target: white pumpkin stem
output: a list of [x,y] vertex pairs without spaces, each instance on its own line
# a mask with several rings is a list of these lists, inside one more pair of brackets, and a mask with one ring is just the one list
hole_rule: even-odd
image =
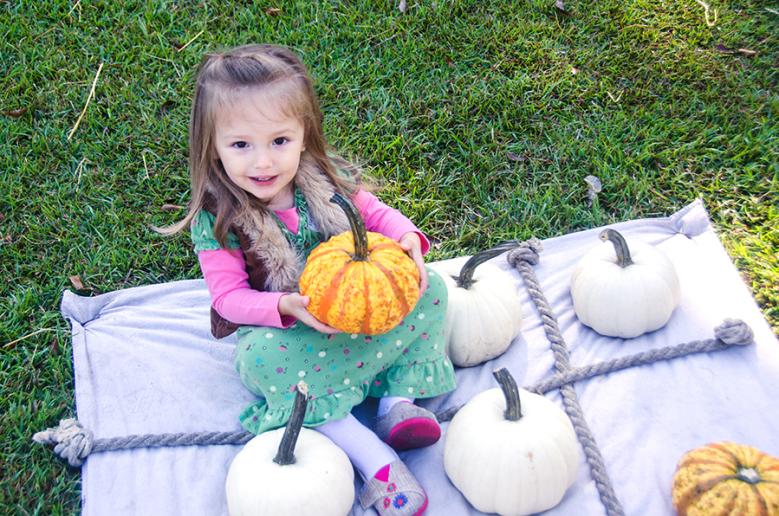
[[516,240],[503,242],[492,248],[476,253],[468,259],[461,269],[459,276],[451,276],[456,282],[458,287],[468,289],[474,284],[473,275],[477,266],[503,253],[518,247],[520,242]]
[[336,191],[329,201],[337,204],[342,208],[346,215],[352,231],[355,250],[355,254],[351,257],[356,261],[366,261],[368,258],[368,240],[367,231],[363,220],[358,211],[350,201]]
[[291,415],[288,421],[276,455],[273,462],[282,466],[295,463],[294,451],[304,419],[308,397],[308,388],[306,382],[300,381],[297,385],[297,391]]
[[504,414],[505,419],[509,421],[517,421],[522,418],[520,397],[518,387],[513,377],[505,367],[497,370],[493,371],[493,375],[500,387],[506,400],[506,410]]
[[610,241],[614,246],[617,258],[617,263],[620,267],[624,268],[634,263],[631,257],[627,242],[621,234],[615,230],[611,229],[606,229],[601,232],[599,236],[602,241]]

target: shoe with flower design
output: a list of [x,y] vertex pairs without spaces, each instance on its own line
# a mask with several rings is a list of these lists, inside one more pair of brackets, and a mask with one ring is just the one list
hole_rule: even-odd
[[428,504],[428,499],[424,490],[402,461],[398,459],[382,468],[376,475],[367,482],[360,493],[359,500],[363,508],[373,507],[377,512],[379,516],[418,516],[424,513]]
[[419,448],[431,445],[439,440],[441,433],[440,427],[434,414],[427,410],[412,403],[404,401],[395,404],[385,416],[378,418],[376,422],[375,431],[379,438],[386,442],[395,450],[405,450]]

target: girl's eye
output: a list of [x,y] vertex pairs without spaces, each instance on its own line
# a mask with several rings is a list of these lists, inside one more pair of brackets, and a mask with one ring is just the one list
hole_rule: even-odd
[[232,146],[238,149],[243,149],[247,147],[248,145],[248,143],[244,141],[237,141],[232,144]]
[[278,137],[273,140],[273,144],[278,146],[283,145],[288,142],[287,138],[285,137]]

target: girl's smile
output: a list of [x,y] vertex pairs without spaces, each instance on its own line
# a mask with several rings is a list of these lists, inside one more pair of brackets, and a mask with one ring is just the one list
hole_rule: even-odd
[[296,118],[286,115],[278,108],[269,106],[269,97],[258,90],[249,90],[218,115],[215,126],[216,150],[226,173],[233,183],[251,195],[267,204],[268,208],[276,211],[291,208],[294,204],[293,187],[300,160],[301,153],[305,150],[303,125]]

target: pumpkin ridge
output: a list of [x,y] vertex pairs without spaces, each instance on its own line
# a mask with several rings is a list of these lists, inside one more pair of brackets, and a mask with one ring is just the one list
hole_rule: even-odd
[[728,443],[715,443],[710,445],[710,449],[713,449],[721,452],[729,458],[730,458],[733,463],[735,463],[736,467],[746,466],[747,467],[752,467],[746,464],[745,464],[741,457],[727,446],[732,446]]
[[702,458],[696,457],[688,457],[682,461],[679,465],[679,467],[686,467],[694,465],[713,465],[720,466],[724,469],[731,474],[735,474],[737,469],[732,463],[723,462],[713,459]]
[[401,307],[401,311],[408,314],[411,310],[407,301],[405,294],[398,284],[393,272],[389,270],[380,263],[376,262],[373,264],[385,275]]
[[[365,311],[366,314],[372,314],[371,300],[370,291],[370,283],[368,280],[368,274],[363,270],[363,285],[364,289]],[[369,332],[372,322],[371,317],[364,317],[362,322],[361,329],[361,333],[366,334]]]
[[720,475],[702,484],[693,484],[682,497],[681,497],[676,505],[678,513],[685,516],[689,507],[708,491],[721,482],[736,478],[732,475]]
[[322,257],[335,254],[346,254],[348,258],[352,255],[351,251],[347,249],[340,247],[332,247],[324,248],[324,247],[317,252],[313,251],[309,254],[309,258],[313,257],[316,258]]
[[399,244],[393,241],[391,242],[379,242],[370,247],[369,254],[373,254],[374,252],[379,251],[386,249],[391,249],[393,250],[399,247]]
[[316,316],[320,321],[325,320],[330,309],[337,296],[341,281],[345,274],[346,270],[350,264],[346,264],[332,277],[331,282],[320,298],[318,307],[316,309]]
[[758,506],[760,510],[759,516],[768,516],[768,507],[766,501],[760,492],[757,488],[757,486],[753,484],[749,484],[754,495],[757,501]]

